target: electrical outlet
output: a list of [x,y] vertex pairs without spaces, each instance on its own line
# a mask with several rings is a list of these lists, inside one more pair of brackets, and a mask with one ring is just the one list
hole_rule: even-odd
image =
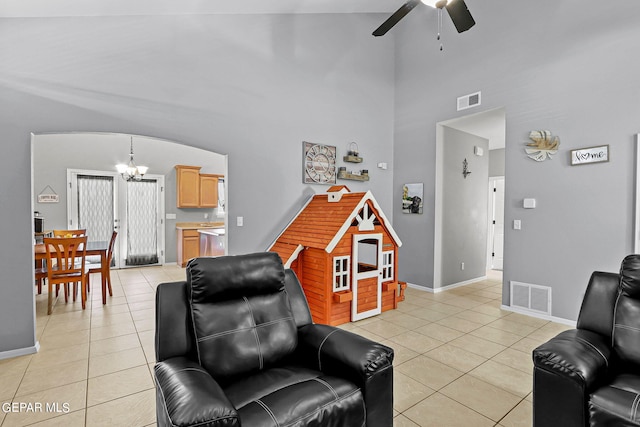
[[208,213],[204,213],[204,219],[208,219],[209,218],[209,214]]
[[513,229],[516,230],[521,230],[521,220],[513,220]]
[[465,268],[465,263],[463,262],[461,262],[461,270],[464,270]]
[[242,216],[238,216],[237,219],[237,225],[238,227],[242,227],[243,225],[243,218]]

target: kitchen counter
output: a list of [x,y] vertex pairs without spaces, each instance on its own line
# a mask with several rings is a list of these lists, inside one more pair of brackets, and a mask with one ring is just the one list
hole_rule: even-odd
[[225,229],[222,227],[218,228],[211,228],[197,229],[198,233],[203,234],[205,234],[213,236],[224,236],[225,234]]
[[212,228],[224,228],[224,221],[218,221],[216,222],[182,222],[176,223],[176,229],[181,230],[194,230]]

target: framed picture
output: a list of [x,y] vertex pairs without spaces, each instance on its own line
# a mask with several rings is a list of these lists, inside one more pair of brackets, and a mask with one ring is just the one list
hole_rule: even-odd
[[600,146],[590,147],[573,150],[570,151],[571,159],[571,166],[586,164],[602,162],[609,162],[609,145],[602,145]]
[[410,183],[403,185],[402,208],[402,213],[413,214],[423,214],[423,183]]
[[336,184],[336,147],[332,146],[307,142],[303,142],[303,183],[308,184]]

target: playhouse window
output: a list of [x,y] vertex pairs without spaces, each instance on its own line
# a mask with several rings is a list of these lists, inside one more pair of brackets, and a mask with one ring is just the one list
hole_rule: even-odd
[[382,251],[382,280],[385,281],[393,280],[394,274],[393,267],[394,269],[394,261],[393,263],[394,255],[394,251]]
[[350,270],[349,266],[350,262],[350,256],[341,256],[339,257],[334,257],[334,280],[333,291],[336,292],[350,289]]

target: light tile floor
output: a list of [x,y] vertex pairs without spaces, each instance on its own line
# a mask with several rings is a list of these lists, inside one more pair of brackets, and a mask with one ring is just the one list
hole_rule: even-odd
[[[395,310],[342,327],[395,348],[394,394],[395,426],[433,426],[441,427],[496,426],[531,426],[532,378],[531,349],[569,327],[501,310],[501,276],[493,272],[487,280],[436,294],[407,288],[405,301]],[[39,353],[0,361],[0,403],[5,410],[5,403],[32,403],[20,412],[0,410],[0,425],[5,426],[155,426],[155,398],[152,373],[154,361],[154,308],[155,288],[159,283],[185,279],[184,270],[173,265],[112,271],[113,295],[103,307],[99,287],[99,275],[92,275],[92,290],[87,309],[83,311],[79,302],[65,304],[61,296],[51,316],[46,315],[46,291],[36,297],[37,337],[41,346]]]

